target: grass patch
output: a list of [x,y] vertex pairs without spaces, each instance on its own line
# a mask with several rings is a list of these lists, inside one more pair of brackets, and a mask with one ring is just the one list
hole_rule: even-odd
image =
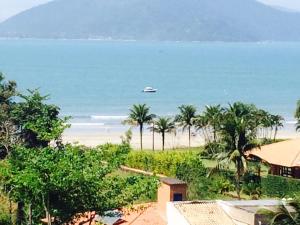
[[142,150],[138,149],[134,149],[134,151],[152,152],[190,152],[188,151],[195,152],[199,152],[199,153],[203,151],[204,150],[204,146],[201,146],[197,147],[193,147],[189,148],[187,147],[179,148],[169,149],[165,149],[164,151],[159,149],[155,149],[154,151],[151,149],[144,149]]

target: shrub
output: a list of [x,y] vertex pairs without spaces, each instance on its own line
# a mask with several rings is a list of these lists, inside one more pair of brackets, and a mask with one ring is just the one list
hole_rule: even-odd
[[191,177],[191,173],[192,174],[200,173],[202,175],[206,173],[206,170],[200,160],[196,152],[157,152],[137,151],[133,151],[129,153],[124,165],[131,167],[147,171],[166,175],[172,177],[177,177],[181,179],[187,180],[191,179],[186,176]]
[[262,179],[262,190],[263,194],[268,196],[271,197],[276,197],[280,198],[287,197],[293,197],[295,194],[300,192],[300,180],[289,178],[278,176],[268,175],[267,177],[263,178]]
[[222,174],[218,174],[211,177],[205,177],[207,176],[200,177],[200,176],[195,179],[191,182],[189,183],[188,188],[188,199],[191,200],[199,199],[203,200],[207,199],[211,199],[224,198],[223,194],[227,192],[233,191],[235,187],[233,183],[232,183],[230,179]]
[[225,144],[221,142],[219,142],[213,141],[215,142],[210,142],[206,144],[205,143],[204,149],[200,154],[200,155],[202,158],[211,159],[217,154],[225,150]]
[[234,190],[234,174],[229,171],[221,171],[214,175],[209,177],[207,177],[209,170],[205,168],[197,152],[159,152],[137,151],[130,152],[126,161],[126,166],[144,170],[161,174],[172,177],[176,177],[188,183],[188,200],[201,199],[211,199],[220,198],[223,193]]
[[252,172],[246,172],[243,178],[243,182],[242,191],[246,194],[250,196],[251,196],[252,199],[259,199],[259,198],[261,195],[261,179],[259,176]]
[[115,166],[119,166],[124,163],[125,159],[127,158],[127,154],[129,153],[131,149],[129,145],[127,144],[116,145],[114,144],[106,144],[95,147],[97,148],[94,149],[100,151],[103,153],[103,160],[106,161],[111,164],[115,164]]
[[11,225],[11,223],[10,218],[8,214],[2,214],[0,211],[0,224],[3,225]]

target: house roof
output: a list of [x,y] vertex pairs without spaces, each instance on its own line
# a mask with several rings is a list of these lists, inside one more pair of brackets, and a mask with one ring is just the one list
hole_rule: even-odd
[[133,208],[123,211],[124,216],[122,218],[123,221],[114,225],[167,225],[167,220],[164,214],[158,206],[158,203],[145,203],[147,204],[135,205],[134,204]]
[[249,152],[249,156],[255,156],[269,163],[270,164],[283,166],[288,167],[300,167],[300,139],[292,139],[294,140],[290,140],[276,143],[264,146],[263,147],[254,149]]
[[184,185],[182,184],[186,185],[186,182],[183,181],[175,178],[163,177],[165,178],[160,178],[160,181],[166,184],[171,185]]
[[92,220],[91,225],[95,225],[97,222],[101,222],[106,225],[167,225],[167,220],[163,212],[162,213],[157,203],[146,203],[144,204],[134,205],[128,208],[124,208],[120,211],[109,211],[106,216],[102,217],[98,215],[94,212],[90,213],[86,213],[72,222],[76,225],[90,225],[90,219],[92,215]]
[[177,209],[185,218],[188,222],[189,224],[194,225],[235,225],[235,224],[232,220],[224,211],[219,205],[217,202],[207,201],[199,201],[195,202],[179,202],[173,205],[177,208]]

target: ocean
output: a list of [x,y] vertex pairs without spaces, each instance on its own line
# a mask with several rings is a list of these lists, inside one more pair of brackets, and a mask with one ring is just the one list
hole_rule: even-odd
[[[51,98],[49,102],[56,104],[61,108],[62,115],[72,116],[72,129],[80,131],[98,129],[122,129],[121,121],[125,119],[132,104],[145,103],[151,107],[151,112],[160,115],[174,115],[178,112],[177,107],[182,104],[193,104],[201,111],[205,105],[218,104],[226,105],[235,101],[241,101],[255,104],[259,107],[280,115],[284,116],[288,125],[293,126],[294,120],[293,115],[297,101],[300,97],[299,89],[300,85],[300,43],[236,43],[166,42],[132,42],[85,40],[0,40],[0,70],[5,74],[7,79],[16,80],[20,90],[39,88],[43,94],[50,94]],[[147,85],[158,89],[158,93],[143,93],[142,91]]]

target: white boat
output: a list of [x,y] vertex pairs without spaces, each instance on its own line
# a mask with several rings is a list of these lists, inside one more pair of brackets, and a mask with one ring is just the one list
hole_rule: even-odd
[[151,92],[149,93],[157,92],[157,89],[155,89],[151,87],[145,87],[143,91],[144,92]]

